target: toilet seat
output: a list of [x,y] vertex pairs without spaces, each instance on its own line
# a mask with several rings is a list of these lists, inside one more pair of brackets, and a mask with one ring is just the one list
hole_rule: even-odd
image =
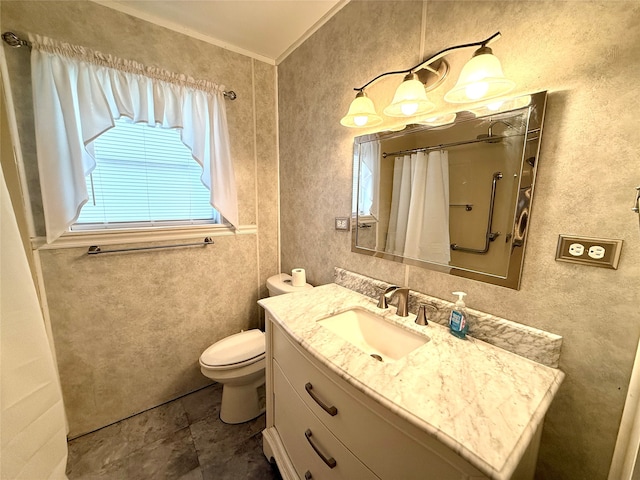
[[265,340],[264,333],[256,328],[229,336],[215,343],[205,350],[200,357],[200,364],[202,367],[214,370],[221,370],[237,368],[255,363],[265,358]]

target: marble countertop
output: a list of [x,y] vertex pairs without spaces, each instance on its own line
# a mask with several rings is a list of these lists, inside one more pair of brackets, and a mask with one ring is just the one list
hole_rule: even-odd
[[[263,299],[258,302],[292,338],[321,362],[356,388],[442,442],[489,477],[498,480],[509,479],[541,422],[564,376],[560,370],[548,367],[470,337],[463,341],[451,335],[446,327],[432,323],[427,326],[415,325],[415,315],[400,317],[395,314],[395,306],[380,310],[371,298],[335,284],[329,284],[304,291]],[[384,317],[389,321],[429,337],[430,341],[399,360],[387,363],[379,362],[317,323],[321,319],[353,307],[359,307]]]

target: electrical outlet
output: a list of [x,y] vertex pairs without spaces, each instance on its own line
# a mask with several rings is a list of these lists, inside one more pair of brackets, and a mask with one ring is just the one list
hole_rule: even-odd
[[617,269],[619,261],[621,249],[623,241],[614,239],[600,239],[596,238],[559,235],[558,244],[556,254],[556,260],[613,269]]
[[349,218],[347,217],[335,217],[335,230],[349,231]]
[[584,251],[584,247],[582,244],[578,243],[574,243],[569,246],[569,250],[568,251],[570,255],[575,256],[579,256],[583,255]]
[[594,259],[600,259],[604,258],[606,251],[607,250],[603,247],[598,245],[594,246],[591,246],[588,251],[588,256]]

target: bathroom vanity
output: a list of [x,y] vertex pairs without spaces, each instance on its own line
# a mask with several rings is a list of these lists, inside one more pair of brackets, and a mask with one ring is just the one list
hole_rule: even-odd
[[[533,479],[544,416],[563,378],[562,372],[475,339],[461,340],[452,336],[445,327],[432,322],[427,326],[415,325],[415,315],[395,316],[395,307],[380,310],[373,299],[338,285],[329,284],[303,292],[259,300],[266,311],[267,355],[267,426],[263,433],[265,456],[276,461],[284,479],[520,479]],[[370,323],[364,333],[364,343],[355,340],[348,324]],[[375,344],[385,340],[391,348]]]

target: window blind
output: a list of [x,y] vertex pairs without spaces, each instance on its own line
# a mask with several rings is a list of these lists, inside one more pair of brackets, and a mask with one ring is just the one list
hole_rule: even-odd
[[210,191],[201,183],[202,168],[193,158],[189,149],[181,142],[179,130],[150,126],[144,123],[135,124],[124,117],[115,121],[115,126],[93,141],[97,168],[85,178],[90,199],[83,207],[76,223],[72,229],[95,228],[118,228],[139,223],[149,226],[172,224],[220,223],[220,215],[210,204]]

